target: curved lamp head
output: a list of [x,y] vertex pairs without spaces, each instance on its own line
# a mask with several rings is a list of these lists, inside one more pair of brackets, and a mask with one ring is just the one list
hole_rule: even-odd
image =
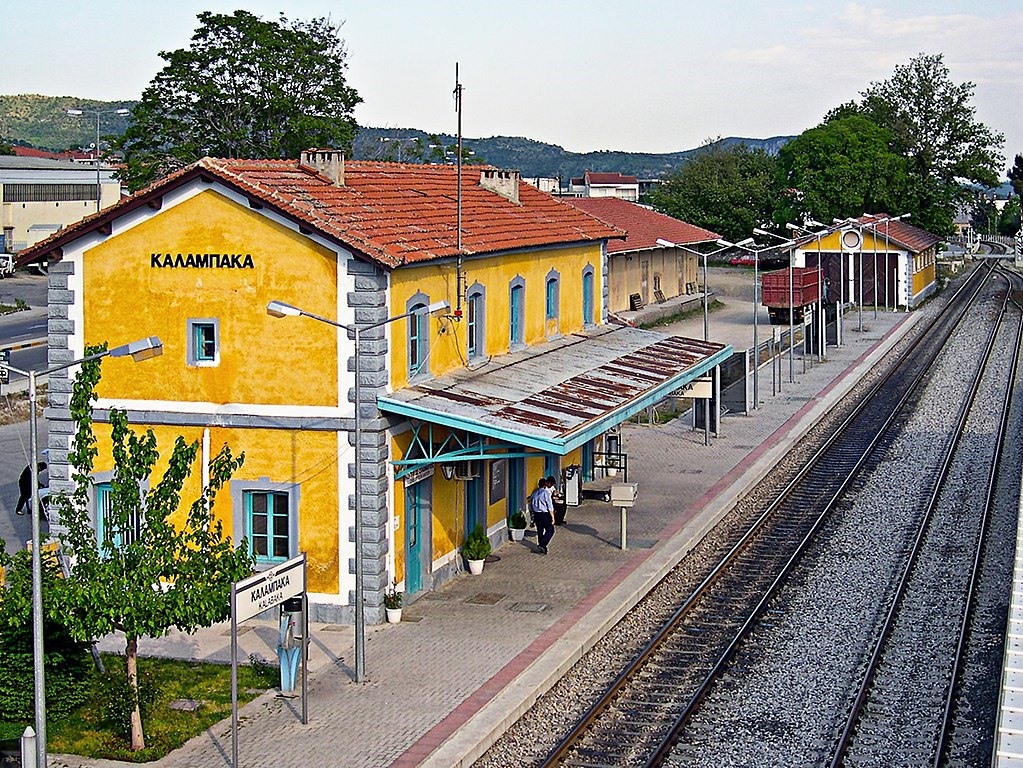
[[420,310],[416,314],[427,314],[434,315],[451,310],[449,302],[445,300],[440,300],[442,301],[434,302]]
[[155,336],[151,336],[111,349],[108,354],[112,357],[121,357],[130,355],[135,362],[139,362],[153,358],[162,355],[163,351],[163,346],[161,340]]
[[274,300],[267,305],[266,312],[273,317],[298,316],[302,316],[302,311],[298,308],[280,301]]

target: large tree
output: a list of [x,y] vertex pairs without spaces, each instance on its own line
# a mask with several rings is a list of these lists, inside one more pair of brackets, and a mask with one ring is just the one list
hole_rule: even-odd
[[[876,124],[892,132],[892,150],[908,159],[915,199],[914,222],[939,234],[950,233],[956,205],[968,200],[971,195],[965,184],[970,182],[988,187],[997,185],[1004,157],[1000,154],[1003,136],[977,120],[973,99],[975,85],[971,82],[953,83],[942,55],[920,54],[906,65],[898,66],[888,80],[872,84],[863,92],[859,109]],[[844,105],[835,112],[847,112],[850,105]]]
[[1013,167],[1008,170],[1008,177],[1017,196],[1023,197],[1023,155],[1016,154]]
[[778,177],[776,160],[761,149],[739,144],[724,147],[719,141],[707,144],[679,170],[664,180],[649,196],[649,200],[658,211],[718,233],[727,239],[738,240],[748,237],[754,227],[765,226],[770,222],[778,201]]
[[[140,434],[129,428],[125,412],[112,408],[110,414],[113,471],[104,503],[93,502],[93,468],[98,452],[91,409],[100,375],[100,359],[83,364],[74,384],[70,407],[76,431],[70,456],[74,493],[56,498],[60,514],[62,550],[72,565],[67,576],[52,587],[71,635],[84,642],[119,630],[125,634],[127,683],[135,702],[130,724],[132,750],[144,749],[145,741],[138,699],[137,653],[139,637],[160,637],[175,627],[187,633],[229,617],[230,584],[252,573],[252,562],[244,542],[235,547],[212,512],[214,497],[242,463],[245,456],[234,457],[226,445],[210,460],[208,484],[190,506],[182,510],[181,493],[197,457],[198,445],[178,437],[159,479],[154,472],[160,457],[152,429]],[[95,528],[88,509],[98,508]]]
[[905,207],[910,186],[906,159],[890,150],[891,134],[863,116],[855,114],[831,120],[806,131],[780,149],[778,159],[784,188],[792,190],[776,213],[776,222],[801,221],[809,218],[825,222],[838,218],[858,216],[865,212],[894,211]]
[[330,147],[349,150],[357,128],[352,109],[362,100],[345,79],[347,51],[339,34],[340,26],[325,18],[291,22],[282,14],[277,22],[267,21],[241,9],[230,15],[202,12],[190,48],[160,53],[167,65],[155,76],[132,111],[130,126],[114,147],[123,154],[126,165],[121,177],[133,191],[205,155],[240,158],[293,158],[308,147]]

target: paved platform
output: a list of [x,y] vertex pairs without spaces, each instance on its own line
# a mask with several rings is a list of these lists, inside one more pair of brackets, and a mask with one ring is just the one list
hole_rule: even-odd
[[[499,548],[481,576],[461,576],[442,589],[405,606],[402,624],[367,627],[366,684],[353,683],[353,628],[312,625],[307,726],[300,722],[300,701],[266,693],[241,709],[240,766],[469,766],[507,726],[522,714],[677,562],[914,323],[917,316],[885,312],[847,333],[845,346],[830,349],[827,362],[797,363],[795,384],[784,382],[781,395],[772,396],[770,366],[762,372],[759,407],[748,415],[727,416],[709,446],[685,417],[659,426],[627,424],[623,430],[623,448],[629,454],[630,480],[639,483],[639,499],[628,519],[628,549],[619,548],[619,510],[596,500],[568,510],[567,525],[558,530],[547,557],[533,553],[535,538]],[[228,661],[230,653],[229,626],[219,625],[191,636],[179,634],[139,642],[142,654]],[[154,765],[167,768],[230,766],[230,720],[221,723]],[[240,639],[241,656],[275,657],[276,630],[273,625],[248,622]],[[121,763],[52,755],[51,766],[115,766]],[[701,315],[668,330],[702,338],[703,319]],[[107,638],[102,648],[121,650],[117,638]]]

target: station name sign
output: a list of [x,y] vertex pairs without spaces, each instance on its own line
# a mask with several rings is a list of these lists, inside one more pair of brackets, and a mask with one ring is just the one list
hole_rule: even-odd
[[162,268],[231,269],[254,269],[254,262],[251,254],[203,253],[154,253],[150,254],[151,268]]
[[289,598],[297,596],[305,591],[305,554],[234,584],[235,600],[235,621],[240,623],[262,612],[279,605]]
[[685,383],[671,394],[676,397],[686,397],[698,399],[709,399],[713,397],[713,380],[709,377],[701,377]]

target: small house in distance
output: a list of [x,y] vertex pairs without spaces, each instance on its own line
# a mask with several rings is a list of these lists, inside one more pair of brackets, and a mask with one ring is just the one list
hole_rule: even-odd
[[610,173],[606,172],[601,173],[586,171],[582,177],[577,177],[570,180],[569,194],[574,197],[593,198],[617,198],[634,202],[639,201],[639,180],[634,176],[629,176],[614,172]]
[[[644,206],[613,197],[600,198],[564,198],[567,202],[608,224],[627,233],[626,240],[608,240],[608,268],[609,312],[616,313],[639,309],[647,304],[664,302],[677,297],[701,292],[698,275],[698,247],[702,244],[713,244],[721,237],[715,233],[654,211]],[[665,242],[674,243],[675,247],[664,246]]]

